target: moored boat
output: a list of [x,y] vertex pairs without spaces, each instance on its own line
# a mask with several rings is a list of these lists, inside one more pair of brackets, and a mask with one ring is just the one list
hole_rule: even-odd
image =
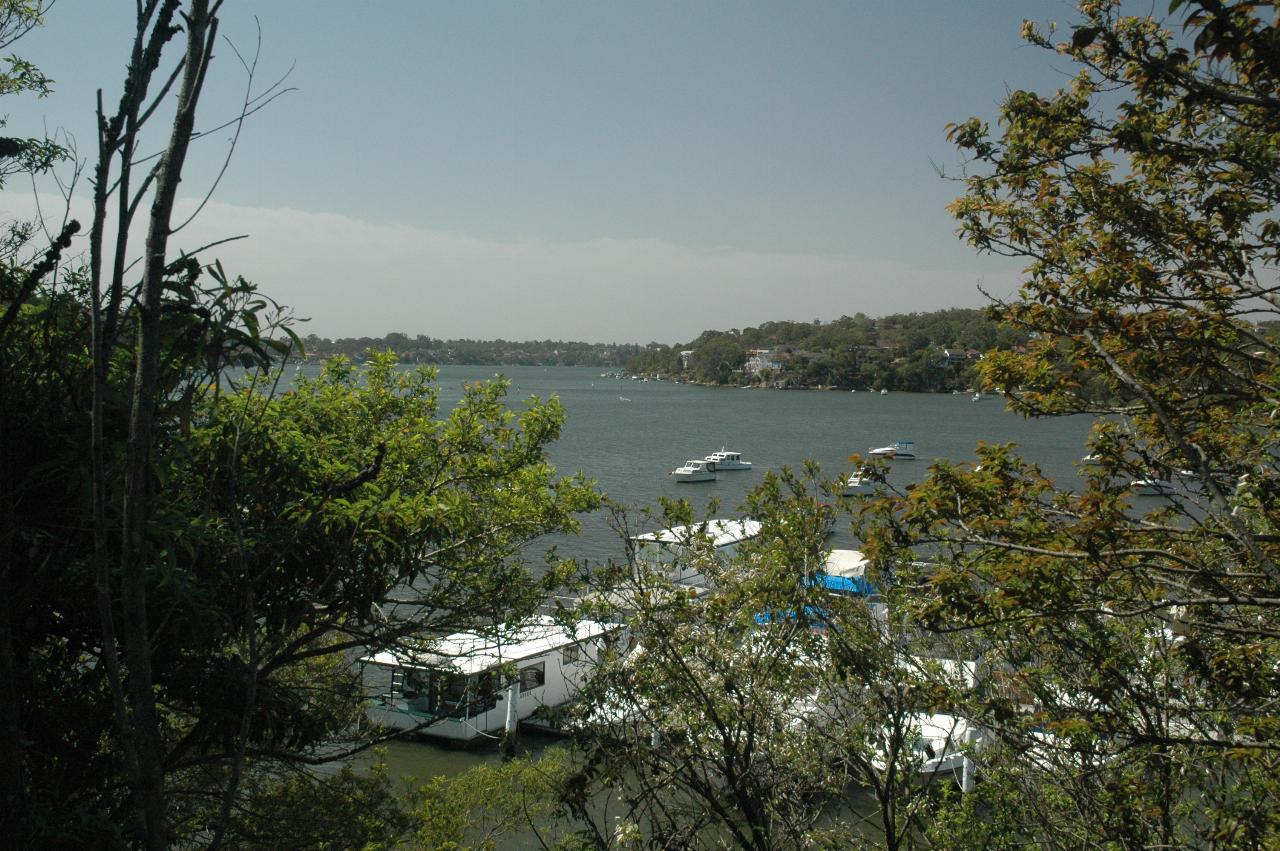
[[742,460],[740,453],[727,450],[722,447],[721,451],[713,452],[704,459],[712,471],[716,472],[734,470],[748,470],[752,468],[752,463]]
[[459,741],[469,741],[511,729],[542,707],[562,706],[575,695],[601,648],[622,627],[583,619],[569,628],[544,615],[518,625],[499,627],[492,636],[466,632],[421,640],[421,648],[398,648],[375,653],[362,659],[370,702],[368,713],[371,720],[393,729]]
[[683,482],[687,483],[707,481],[716,481],[716,474],[714,468],[710,467],[706,460],[692,459],[685,462],[682,466],[675,469],[669,474],[678,482]]
[[859,471],[849,475],[845,481],[844,488],[841,495],[847,497],[874,493],[876,482],[862,471]]
[[911,460],[916,458],[913,441],[901,440],[887,446],[870,449],[867,453],[872,456],[903,460]]

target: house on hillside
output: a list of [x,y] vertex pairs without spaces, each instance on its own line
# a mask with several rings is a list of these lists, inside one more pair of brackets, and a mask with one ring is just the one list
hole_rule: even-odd
[[748,351],[748,357],[744,365],[744,370],[750,375],[755,376],[766,370],[775,371],[781,369],[782,365],[779,355],[773,349],[753,349]]
[[946,363],[955,365],[975,362],[983,358],[983,354],[975,349],[943,348],[943,355]]

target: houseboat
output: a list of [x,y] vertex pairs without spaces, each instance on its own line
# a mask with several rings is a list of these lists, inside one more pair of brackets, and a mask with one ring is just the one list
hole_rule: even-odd
[[605,643],[618,638],[623,627],[584,619],[568,627],[547,616],[539,616],[516,626],[501,626],[491,634],[464,632],[423,640],[420,648],[399,648],[378,652],[361,659],[370,702],[367,713],[371,720],[390,728],[465,743],[484,737],[496,738],[543,708],[561,707],[573,697]]

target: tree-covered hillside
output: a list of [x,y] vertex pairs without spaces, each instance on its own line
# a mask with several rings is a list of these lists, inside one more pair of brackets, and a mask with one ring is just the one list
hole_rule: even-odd
[[651,344],[626,363],[628,371],[638,373],[683,374],[690,379],[710,383],[788,387],[829,387],[944,392],[974,385],[974,368],[984,352],[994,349],[1013,350],[1026,343],[1026,334],[998,324],[981,309],[956,309],[924,313],[897,314],[873,320],[861,313],[828,322],[772,321],[755,328],[706,331],[687,345],[666,346]]
[[621,367],[631,358],[644,351],[644,347],[636,344],[601,343],[543,340],[524,341],[455,339],[451,340],[437,339],[422,335],[411,336],[393,331],[381,338],[365,337],[325,338],[312,334],[305,338],[306,353],[311,360],[322,361],[337,354],[355,361],[363,361],[370,350],[393,351],[401,362],[420,364],[484,364],[505,365]]

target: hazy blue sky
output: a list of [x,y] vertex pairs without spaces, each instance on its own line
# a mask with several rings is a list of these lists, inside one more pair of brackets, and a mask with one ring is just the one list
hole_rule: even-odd
[[[977,284],[1003,294],[1016,288],[1018,264],[977,256],[957,239],[944,206],[960,189],[937,176],[933,162],[953,170],[958,159],[944,138],[945,124],[975,114],[991,118],[1007,88],[1053,89],[1070,70],[1067,61],[1019,42],[1021,19],[1073,21],[1073,5],[1065,0],[942,2],[557,2],[326,2],[301,0],[227,1],[222,32],[245,53],[254,50],[256,15],[262,30],[261,84],[293,68],[287,84],[298,88],[250,119],[215,203],[184,238],[191,244],[239,232],[253,237],[219,251],[225,265],[313,320],[302,330],[328,336],[404,333],[436,336],[684,342],[706,328],[742,327],[770,319],[820,319],[981,304]],[[43,28],[15,46],[57,81],[57,92],[44,101],[13,98],[4,105],[16,131],[63,127],[91,154],[94,89],[114,103],[124,71],[133,2],[58,0]],[[220,47],[199,125],[209,126],[233,113],[244,73],[229,47]],[[182,189],[187,198],[201,195],[220,162],[225,131],[203,142]],[[13,183],[0,198],[0,213],[28,209],[30,190]]]

